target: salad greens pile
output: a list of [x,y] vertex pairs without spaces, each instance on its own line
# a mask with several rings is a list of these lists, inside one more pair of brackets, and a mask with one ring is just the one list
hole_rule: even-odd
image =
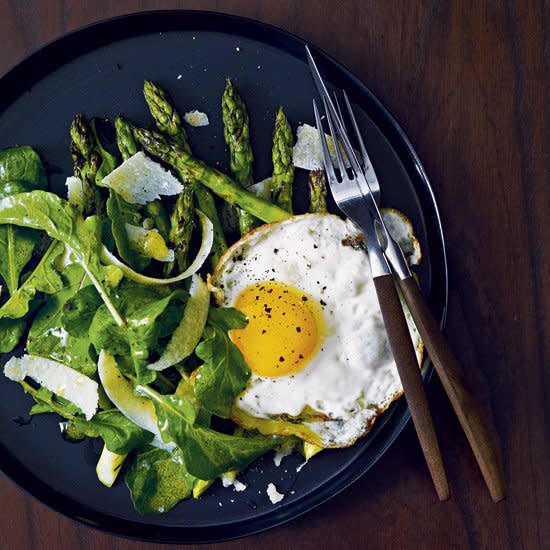
[[[76,114],[70,129],[74,174],[67,179],[67,200],[49,191],[46,173],[39,155],[29,145],[0,151],[0,277],[4,285],[0,309],[0,353],[8,353],[24,343],[25,354],[8,359],[4,372],[35,399],[29,414],[54,413],[64,418],[64,436],[70,439],[101,438],[105,445],[97,467],[98,479],[110,487],[122,470],[136,510],[143,515],[166,512],[184,498],[197,497],[221,474],[244,470],[255,458],[284,443],[284,439],[226,427],[234,400],[246,385],[251,372],[228,332],[246,326],[246,318],[237,310],[212,306],[208,289],[199,271],[205,260],[213,268],[231,241],[262,223],[285,219],[292,214],[293,163],[291,129],[282,109],[278,110],[273,139],[273,179],[269,198],[255,195],[249,121],[245,103],[229,78],[222,99],[224,135],[230,156],[230,176],[193,157],[186,129],[168,93],[152,82],[145,81],[144,94],[156,125],[156,131],[139,128],[120,115],[114,120],[119,154],[108,151],[101,141],[98,122]],[[319,172],[310,174],[311,211],[325,209],[325,180]],[[166,195],[161,199],[138,201],[139,185],[149,186],[155,196]],[[132,192],[123,196],[116,182],[129,173],[139,174],[135,181],[129,176],[121,183]]]

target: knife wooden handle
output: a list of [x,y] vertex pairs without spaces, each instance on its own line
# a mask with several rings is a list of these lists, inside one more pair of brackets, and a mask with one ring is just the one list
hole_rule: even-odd
[[502,467],[493,439],[479,408],[464,383],[462,376],[463,371],[454,355],[443,337],[438,324],[427,305],[414,278],[410,277],[399,282],[402,291],[416,325],[435,367],[437,373],[469,442],[494,502],[502,501],[506,495],[506,484]]
[[373,278],[384,322],[407,402],[420,443],[435,487],[440,500],[447,500],[449,496],[449,488],[435,431],[416,354],[395,285],[392,274]]

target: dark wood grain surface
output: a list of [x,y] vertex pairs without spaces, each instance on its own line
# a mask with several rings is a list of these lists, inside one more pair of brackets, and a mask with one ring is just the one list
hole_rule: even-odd
[[[446,335],[466,366],[482,409],[495,421],[510,491],[506,502],[493,505],[466,441],[438,382],[428,389],[452,492],[452,500],[441,504],[436,496],[410,424],[382,460],[352,487],[309,514],[269,532],[224,545],[229,548],[548,548],[550,543],[550,465],[548,411],[550,339],[550,2],[542,1],[325,1],[121,1],[0,0],[0,74],[33,50],[68,31],[106,17],[143,10],[163,8],[211,9],[262,20],[297,34],[326,50],[357,74],[379,96],[402,125],[423,160],[439,202],[448,244],[450,276],[450,302]],[[0,474],[0,548],[121,549],[148,546],[106,535],[61,516],[30,497]]]

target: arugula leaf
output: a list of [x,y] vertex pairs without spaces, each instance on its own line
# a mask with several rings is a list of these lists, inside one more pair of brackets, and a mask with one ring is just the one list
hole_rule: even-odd
[[96,185],[104,187],[103,182],[103,178],[112,172],[118,166],[118,159],[104,148],[100,139],[97,129],[97,119],[93,118],[90,125],[95,139],[97,153],[98,153],[101,159],[101,163],[97,171],[95,179]]
[[0,353],[7,353],[12,351],[17,345],[25,330],[26,324],[23,319],[15,319],[5,318],[0,320]]
[[24,382],[21,383],[26,392],[30,393],[35,401],[35,405],[30,409],[30,415],[49,413],[55,413],[68,420],[72,420],[80,411],[78,407],[69,401],[61,397],[56,395],[43,386],[36,390]]
[[20,274],[31,258],[37,241],[37,235],[35,231],[25,228],[14,227],[13,225],[0,226],[0,274],[4,280],[11,296],[18,289]]
[[171,452],[155,448],[149,448],[143,451],[136,453],[125,474],[125,482],[129,490],[135,509],[141,515],[166,513],[170,510],[180,501],[190,496],[196,479],[187,472],[179,448]]
[[138,385],[135,393],[150,398],[155,408],[159,430],[165,442],[173,441],[180,448],[185,465],[189,473],[203,480],[213,479],[225,472],[231,470],[242,470],[258,457],[281,444],[281,438],[264,436],[244,437],[224,434],[194,423],[196,416],[196,411],[191,401],[182,396],[163,396],[146,386]]
[[58,291],[64,286],[60,275],[54,267],[54,263],[57,258],[64,250],[64,245],[58,241],[53,241],[47,249],[39,263],[22,284],[11,296],[7,302],[0,307],[0,318],[8,318],[15,319],[22,318],[29,312],[29,305],[31,301],[35,296],[37,292],[42,292],[48,294],[52,294]]
[[97,366],[90,354],[91,341],[87,335],[81,338],[68,334],[63,327],[61,320],[65,303],[77,293],[81,287],[91,284],[86,277],[84,270],[77,264],[72,264],[67,267],[62,275],[64,287],[54,294],[47,296],[43,306],[39,309],[30,329],[27,341],[27,349],[30,354],[38,355],[55,360],[73,368],[81,373],[91,377],[95,374]]
[[167,335],[163,328],[164,323],[160,322],[160,317],[166,312],[170,318],[171,324],[178,325],[174,318],[176,314],[179,321],[183,315],[183,307],[176,313],[173,309],[168,311],[168,306],[173,299],[181,299],[187,297],[186,293],[180,290],[172,293],[166,297],[146,305],[137,311],[127,319],[128,325],[128,339],[130,346],[131,356],[133,360],[138,384],[149,383],[156,378],[157,372],[146,368],[152,361],[150,350],[158,350],[159,337]]
[[117,408],[98,412],[89,420],[83,418],[78,407],[62,397],[56,395],[44,387],[36,389],[23,381],[22,385],[26,392],[30,393],[35,401],[35,405],[30,410],[31,415],[50,413],[55,413],[69,421],[72,428],[83,436],[102,438],[108,450],[117,454],[126,454],[137,448],[149,444],[153,438],[153,434],[139,427],[127,418]]
[[[0,199],[24,191],[29,191],[39,188],[47,188],[47,178],[41,161],[37,153],[31,147],[25,146],[7,149],[0,151]],[[20,275],[23,269],[30,260],[37,241],[37,236],[36,232],[26,228],[20,228],[9,225],[0,227],[0,275],[5,281],[11,296],[18,287]]]
[[45,189],[47,186],[47,176],[39,156],[30,146],[21,146],[5,149],[0,152],[0,184],[7,182],[18,180],[30,183],[35,189],[40,188]]
[[88,335],[89,327],[98,308],[103,303],[100,296],[93,285],[89,285],[82,288],[72,297],[67,300],[63,306],[61,317],[61,325],[69,334],[78,338],[84,338]]
[[150,259],[145,257],[140,254],[131,246],[126,227],[126,223],[133,225],[139,225],[142,217],[139,212],[141,206],[128,203],[113,190],[110,190],[110,194],[107,202],[107,214],[111,222],[111,231],[120,257],[135,270],[142,271],[150,264]]
[[221,330],[227,332],[233,329],[244,328],[247,324],[246,316],[238,310],[234,308],[210,308],[208,319],[208,324]]
[[103,350],[114,356],[127,356],[131,353],[127,339],[127,332],[124,327],[119,326],[114,320],[105,305],[103,305],[98,308],[95,314],[90,325],[89,334],[91,342],[97,352]]
[[151,361],[150,352],[161,352],[160,340],[171,334],[183,316],[183,303],[187,296],[184,291],[178,290],[170,293],[167,289],[154,288],[125,281],[117,290],[113,299],[126,320],[126,327],[120,327],[115,323],[104,305],[99,307],[90,325],[89,334],[97,352],[104,350],[116,357],[130,356],[132,361],[136,377],[139,383],[151,383],[156,377],[156,372],[146,368]]
[[102,298],[118,325],[124,325],[124,321],[115,307],[109,296],[106,286],[110,283],[114,284],[119,282],[122,274],[118,268],[107,268],[101,265],[99,258],[101,246],[101,223],[95,216],[91,216],[84,220],[79,214],[76,208],[53,193],[42,191],[33,191],[4,198],[0,202],[0,224],[12,224],[46,231],[51,238],[64,242],[70,249],[76,262],[81,265]]
[[32,191],[35,189],[34,185],[24,181],[20,180],[15,180],[11,181],[2,181],[0,184],[0,200],[8,196]]
[[89,420],[79,417],[75,417],[72,421],[76,428],[88,437],[102,437],[108,450],[117,454],[126,454],[139,447],[149,444],[153,438],[153,434],[139,427],[127,418],[117,409],[111,409],[96,413],[93,418]]
[[241,312],[232,308],[210,308],[207,327],[205,333],[206,338],[197,347],[195,351],[197,356],[204,361],[204,365],[198,368],[195,380],[195,393],[202,406],[210,412],[223,418],[229,418],[233,403],[238,394],[243,390],[250,376],[250,370],[241,352],[230,339],[228,334],[229,330],[245,327],[247,323],[246,318]]

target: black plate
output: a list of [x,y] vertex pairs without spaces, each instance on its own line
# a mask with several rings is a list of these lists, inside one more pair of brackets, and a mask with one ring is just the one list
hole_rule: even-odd
[[[6,74],[0,81],[0,148],[18,144],[33,144],[48,164],[52,188],[61,193],[65,176],[71,174],[68,129],[74,113],[82,111],[89,116],[114,116],[118,111],[143,124],[149,121],[141,90],[144,78],[154,79],[171,92],[182,111],[197,108],[209,114],[211,126],[191,130],[191,141],[198,156],[226,168],[227,156],[223,141],[219,107],[225,76],[231,75],[248,103],[251,119],[258,181],[271,174],[270,141],[275,112],[280,103],[284,106],[292,125],[313,121],[311,99],[316,94],[305,60],[303,41],[280,30],[254,21],[213,13],[173,11],[137,14],[106,21],[74,32],[39,50]],[[277,469],[270,454],[257,461],[242,478],[250,487],[240,494],[216,484],[200,501],[187,500],[163,516],[140,517],[133,509],[127,490],[121,481],[109,491],[95,477],[96,450],[91,443],[69,444],[60,438],[56,417],[43,414],[24,427],[12,419],[27,416],[32,400],[16,385],[0,375],[0,465],[4,472],[30,493],[62,513],[83,522],[120,535],[160,541],[201,542],[229,539],[261,531],[299,516],[346,488],[377,461],[399,434],[410,417],[402,399],[379,420],[370,435],[351,448],[321,453],[297,475],[298,456],[287,457]],[[420,161],[400,127],[367,87],[342,66],[315,48],[313,52],[330,83],[345,88],[358,105],[359,117],[373,161],[383,185],[383,204],[401,209],[412,219],[426,258],[418,272],[423,287],[440,319],[444,319],[447,296],[447,275],[443,234],[435,199]],[[279,505],[271,504],[266,494],[267,483],[272,482],[287,496]]]

